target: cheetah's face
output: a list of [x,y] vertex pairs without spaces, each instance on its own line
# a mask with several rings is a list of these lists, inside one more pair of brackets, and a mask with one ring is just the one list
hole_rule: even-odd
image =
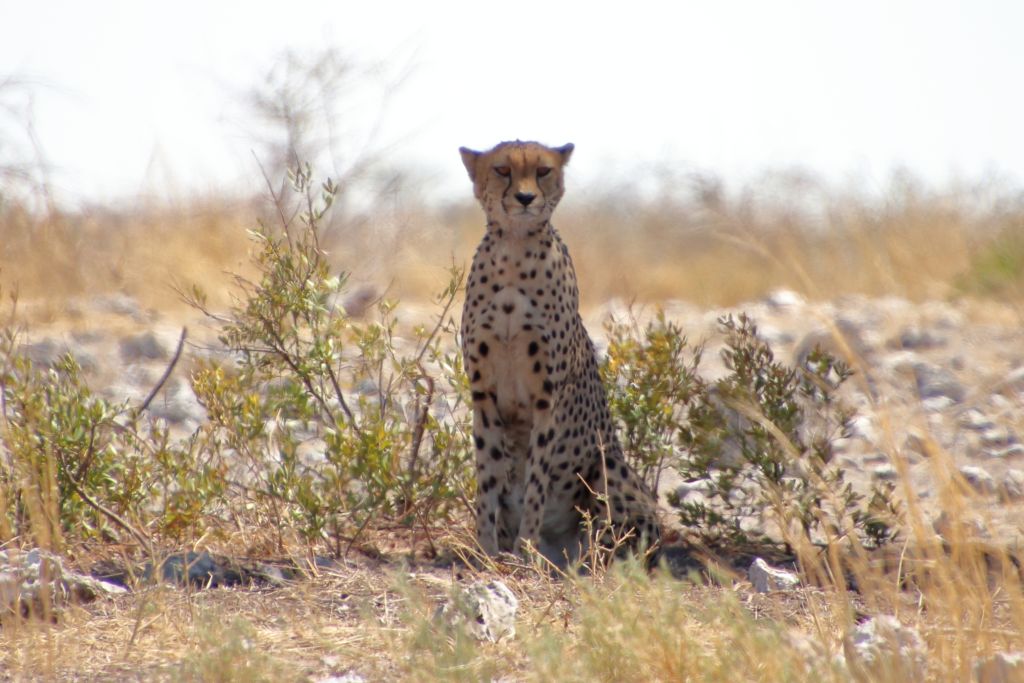
[[573,150],[573,144],[552,148],[533,142],[502,142],[487,152],[479,152],[465,148],[460,149],[463,161],[474,185],[474,193],[484,209],[489,220],[512,229],[520,228],[529,229],[549,219],[564,192],[563,170]]

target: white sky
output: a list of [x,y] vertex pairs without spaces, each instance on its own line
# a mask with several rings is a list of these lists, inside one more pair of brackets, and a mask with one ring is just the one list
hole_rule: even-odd
[[1024,179],[1024,3],[872,0],[866,2],[729,0],[698,2],[400,2],[383,0],[262,2],[61,0],[0,0],[0,74],[35,79],[35,125],[65,199],[98,201],[128,196],[162,182],[170,194],[245,186],[256,182],[252,146],[235,94],[253,85],[284,48],[317,50],[332,45],[365,64],[386,59],[395,72],[411,71],[384,110],[378,140],[392,144],[389,160],[425,171],[431,191],[442,197],[466,194],[457,146],[485,147],[509,137],[577,145],[573,171],[583,182],[640,174],[648,162],[679,164],[738,178],[766,169],[798,164],[833,178],[881,184],[894,166],[904,166],[932,181],[996,172]]

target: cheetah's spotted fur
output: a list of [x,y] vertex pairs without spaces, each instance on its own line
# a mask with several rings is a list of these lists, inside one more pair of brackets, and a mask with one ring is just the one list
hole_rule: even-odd
[[487,214],[487,230],[475,254],[468,282],[461,329],[463,357],[471,382],[477,469],[477,534],[481,549],[490,554],[520,550],[526,541],[557,561],[576,558],[587,543],[580,529],[584,511],[598,524],[610,520],[613,529],[605,529],[603,543],[609,543],[609,533],[633,530],[633,539],[654,545],[660,540],[655,500],[625,460],[614,429],[592,342],[579,317],[577,278],[567,249],[549,220],[563,193],[563,169],[574,147],[549,148],[534,142],[504,142],[487,152],[460,149],[477,197]]

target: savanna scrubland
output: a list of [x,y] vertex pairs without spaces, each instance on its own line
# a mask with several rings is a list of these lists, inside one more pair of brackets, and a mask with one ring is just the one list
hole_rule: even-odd
[[[414,178],[378,172],[388,182],[366,189],[355,176],[331,182],[311,170],[286,175],[283,164],[267,168],[267,185],[248,194],[69,208],[53,200],[40,176],[6,173],[0,186],[0,285],[4,294],[0,351],[0,536],[3,570],[0,664],[9,679],[386,680],[1016,680],[1022,669],[1009,657],[1024,641],[1020,519],[1024,518],[1024,344],[1024,191],[1008,179],[980,177],[937,188],[900,171],[872,190],[823,182],[807,171],[775,170],[738,185],[704,172],[660,168],[645,191],[569,184],[555,221],[575,260],[588,327],[599,340],[605,377],[627,451],[660,492],[671,551],[657,569],[595,557],[578,573],[480,558],[471,543],[472,456],[456,330],[462,272],[484,228],[472,200],[424,201]],[[437,608],[464,600],[459,587],[498,578],[520,600],[514,631],[492,643]],[[33,547],[55,552],[66,568],[124,583],[127,592],[68,604],[60,591],[32,591],[25,567],[43,567],[42,585],[57,575],[55,567],[23,560]],[[746,570],[757,556],[794,571],[800,585],[757,591]]]

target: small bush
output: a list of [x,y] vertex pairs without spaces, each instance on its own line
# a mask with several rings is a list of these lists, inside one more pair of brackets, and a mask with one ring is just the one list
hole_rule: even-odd
[[660,316],[641,333],[634,327],[612,326],[608,356],[602,368],[628,457],[652,485],[666,466],[673,466],[684,480],[699,483],[699,498],[669,496],[685,528],[703,544],[734,549],[755,544],[783,544],[791,547],[794,539],[832,540],[854,534],[862,543],[879,544],[891,540],[898,528],[899,512],[891,485],[875,486],[868,498],[853,489],[833,459],[835,439],[848,437],[853,412],[840,401],[836,392],[852,373],[846,365],[817,349],[802,367],[791,367],[776,360],[768,344],[758,336],[755,323],[745,315],[724,317],[718,322],[727,340],[722,355],[728,374],[710,384],[698,376],[702,347],[689,349],[680,329]]
[[7,322],[0,339],[0,537],[5,541],[15,538],[51,549],[61,546],[65,538],[77,542],[89,539],[121,540],[127,532],[144,545],[149,545],[148,529],[179,539],[185,531],[205,530],[201,517],[224,492],[222,471],[209,469],[193,457],[196,443],[172,444],[165,426],[146,419],[141,410],[126,403],[115,404],[93,395],[81,375],[81,370],[71,353],[62,357],[50,368],[37,367],[19,353],[18,335],[12,321]]
[[[238,360],[232,369],[209,363],[193,375],[193,389],[210,416],[201,438],[220,459],[234,461],[240,490],[269,515],[276,528],[295,528],[306,540],[329,539],[338,553],[344,541],[373,522],[388,519],[404,524],[429,524],[447,519],[461,502],[472,473],[461,356],[443,350],[441,334],[455,334],[452,310],[464,273],[453,266],[448,285],[436,300],[440,310],[433,326],[416,326],[411,340],[398,340],[395,302],[380,301],[374,322],[357,322],[335,304],[345,285],[346,274],[332,275],[326,253],[319,247],[319,223],[330,207],[337,188],[327,181],[316,198],[308,169],[291,175],[294,187],[304,203],[297,226],[285,220],[278,233],[264,227],[252,231],[258,281],[238,279],[242,294],[226,318],[207,312],[223,324],[220,342]],[[189,301],[205,311],[203,292],[194,291]]]
[[686,438],[688,409],[707,389],[697,373],[703,348],[691,348],[678,325],[665,319],[663,312],[659,311],[656,320],[641,330],[635,321],[628,323],[612,321],[606,325],[609,341],[608,353],[601,365],[601,376],[608,388],[610,408],[620,424],[619,434],[623,447],[640,475],[656,490],[663,470],[678,464],[675,457],[679,443]]
[[63,530],[73,530],[83,537],[94,537],[107,527],[108,520],[83,500],[76,490],[87,490],[104,502],[114,504],[121,513],[139,503],[138,490],[122,486],[122,481],[131,476],[132,462],[117,457],[121,438],[114,420],[120,412],[118,408],[92,395],[80,380],[79,367],[70,355],[64,356],[52,369],[42,370],[8,351],[0,375],[3,395],[5,462],[0,475],[0,485],[5,491],[5,525],[10,535],[35,537],[35,542],[48,547],[60,546]]

